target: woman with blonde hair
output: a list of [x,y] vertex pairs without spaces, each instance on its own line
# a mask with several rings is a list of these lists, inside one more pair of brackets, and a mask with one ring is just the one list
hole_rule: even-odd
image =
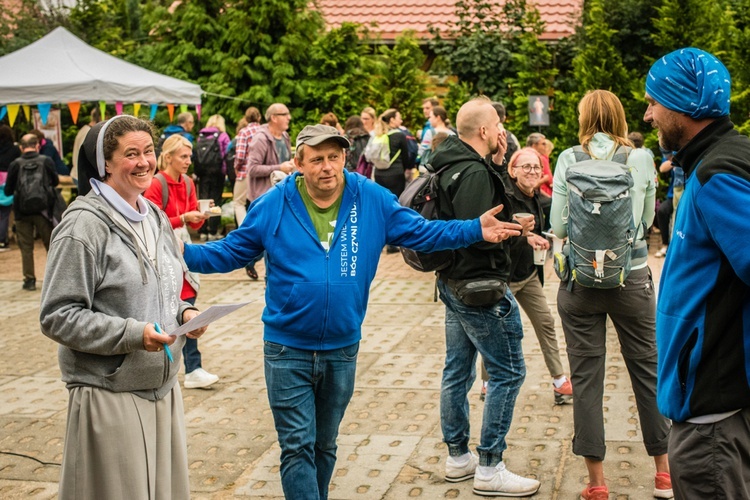
[[[400,128],[402,124],[401,113],[397,110],[392,108],[385,111],[376,122],[375,135],[370,141],[387,134],[390,162],[386,169],[374,168],[373,181],[390,190],[397,198],[403,192],[406,182],[405,172],[413,168],[413,162],[409,155],[406,136]],[[398,248],[390,245],[386,248],[388,253],[398,252]]]
[[[670,425],[657,409],[656,398],[655,294],[647,259],[646,232],[640,229],[635,236],[630,272],[620,287],[604,289],[583,287],[577,282],[561,282],[557,296],[558,310],[566,340],[573,388],[574,426],[573,453],[583,456],[588,470],[589,483],[580,495],[586,500],[607,500],[609,492],[604,479],[603,462],[606,450],[603,417],[603,388],[606,354],[606,325],[608,316],[613,322],[633,387],[644,443],[648,454],[654,458],[656,471],[653,495],[658,498],[672,498],[672,492],[667,453]],[[563,212],[568,213],[568,187],[565,174],[576,162],[588,159],[621,161],[632,177],[633,183],[629,193],[632,203],[632,213],[636,226],[650,227],[654,217],[655,175],[653,161],[645,151],[632,148],[623,107],[616,95],[604,89],[587,92],[579,104],[579,132],[580,148],[570,148],[560,153],[554,173],[551,224],[556,236],[563,238],[568,235],[568,219],[563,217]]]
[[360,117],[362,121],[364,129],[372,136],[377,122],[377,114],[374,108],[368,106],[364,108],[361,112]]
[[[155,175],[149,187],[144,194],[145,198],[153,202],[165,212],[176,235],[185,242],[190,242],[190,236],[187,229],[188,225],[195,230],[199,230],[208,216],[199,210],[195,186],[192,180],[187,174],[193,150],[190,141],[175,133],[164,141],[158,161],[159,172]],[[197,339],[187,339],[183,351],[185,366],[185,388],[205,388],[217,382],[219,377],[203,369]],[[197,281],[187,274],[184,277],[180,299],[193,305],[197,297],[198,288]]]
[[[198,177],[198,198],[203,199],[212,199],[217,206],[221,204],[227,172],[235,166],[226,164],[225,159],[231,140],[226,132],[225,121],[221,115],[216,114],[209,117],[205,127],[201,129],[196,140],[196,152],[193,156],[194,162],[194,172]],[[218,233],[221,217],[212,217],[199,229],[199,233],[201,241],[222,239]]]

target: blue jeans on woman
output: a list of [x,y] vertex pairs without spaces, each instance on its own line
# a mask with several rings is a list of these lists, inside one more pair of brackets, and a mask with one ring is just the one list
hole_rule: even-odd
[[459,456],[469,452],[470,424],[468,394],[476,378],[476,361],[478,352],[482,355],[489,378],[483,416],[480,443],[477,449],[480,466],[495,466],[500,462],[507,447],[505,439],[511,424],[515,402],[525,377],[525,366],[522,348],[523,330],[518,305],[509,288],[498,303],[489,307],[473,307],[464,305],[441,279],[437,281],[440,297],[446,306],[446,355],[441,388],[441,423],[444,440],[451,456]]
[[324,500],[328,498],[328,486],[334,470],[337,447],[336,440],[340,424],[353,393],[359,342],[345,348],[323,351],[301,350],[266,341],[264,345],[264,362],[267,391],[281,450],[281,479],[285,498],[299,500]]
[[[198,349],[198,340],[187,337],[182,351],[185,367],[185,374],[190,373],[197,369],[202,367],[202,360],[200,351]],[[197,297],[194,297],[184,300],[194,306]]]

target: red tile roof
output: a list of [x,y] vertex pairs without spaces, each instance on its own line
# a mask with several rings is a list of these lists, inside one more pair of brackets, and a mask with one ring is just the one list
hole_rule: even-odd
[[[380,35],[383,40],[393,40],[405,30],[414,30],[418,38],[431,38],[428,28],[430,24],[439,29],[444,30],[448,28],[448,23],[458,19],[455,13],[455,0],[317,0],[317,4],[329,27],[338,27],[344,22],[355,22],[368,26],[374,35]],[[572,34],[582,8],[583,0],[528,0],[539,9],[542,19],[545,23],[545,33],[540,37],[544,40],[557,40]],[[496,0],[502,6],[503,0]],[[374,28],[371,23],[378,24]]]

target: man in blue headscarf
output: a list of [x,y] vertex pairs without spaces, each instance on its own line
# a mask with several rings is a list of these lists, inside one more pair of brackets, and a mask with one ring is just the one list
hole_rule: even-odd
[[685,187],[676,216],[672,241],[663,268],[657,308],[658,383],[657,396],[660,412],[674,421],[668,450],[675,498],[750,498],[750,253],[747,245],[750,223],[746,208],[750,202],[750,139],[738,133],[729,118],[730,76],[725,66],[712,54],[693,48],[684,48],[668,54],[655,62],[648,74],[645,95],[648,105],[644,119],[657,129],[661,148],[677,151],[672,162],[685,170]]

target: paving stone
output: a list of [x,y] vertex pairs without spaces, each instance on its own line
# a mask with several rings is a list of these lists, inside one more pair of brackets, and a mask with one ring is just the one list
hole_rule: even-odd
[[408,435],[427,435],[434,430],[439,423],[439,393],[432,391],[381,388],[377,389],[365,388],[360,386],[356,390],[341,426],[341,432],[347,434],[352,433]]
[[25,500],[31,498],[38,500],[44,500],[57,498],[58,486],[57,481],[51,482],[26,481],[8,480],[0,480],[0,498],[7,500]]
[[0,452],[0,479],[22,479],[30,481],[57,481],[63,453],[63,443],[66,421],[64,413],[60,418],[46,419],[40,419],[21,417],[0,417]]
[[13,381],[0,386],[0,397],[4,403],[0,407],[0,415],[11,415],[32,416],[36,418],[48,418],[67,408],[68,392],[60,379],[35,377],[20,377]]
[[362,340],[360,344],[360,353],[366,352],[379,353],[389,352],[414,330],[408,326],[377,326],[368,324],[363,327],[362,332]]
[[442,373],[443,363],[442,357],[438,355],[406,354],[395,354],[389,353],[381,355],[377,362],[368,370],[367,374],[361,375],[361,380],[363,385],[370,388],[377,387],[389,387],[413,389],[426,389],[439,390]]

